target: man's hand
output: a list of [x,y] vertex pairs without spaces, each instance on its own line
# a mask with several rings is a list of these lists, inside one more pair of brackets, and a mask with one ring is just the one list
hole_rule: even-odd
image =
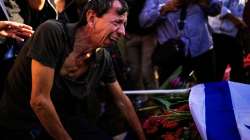
[[27,38],[31,37],[34,32],[32,29],[32,27],[24,24],[11,21],[0,21],[0,36],[11,38],[12,38],[18,41],[24,41],[25,38]]
[[143,130],[138,117],[129,98],[124,94],[123,93],[121,88],[118,82],[116,81],[108,85],[108,87],[111,92],[112,93],[116,104],[128,121],[128,122],[133,129],[136,134],[137,134],[138,140],[146,140]]
[[60,73],[61,75],[71,77],[72,79],[76,79],[82,75],[87,71],[88,67],[88,66],[85,62],[85,60],[89,58],[91,55],[91,53],[87,53],[87,54],[82,56],[78,56],[78,54],[74,51],[69,54],[69,55],[65,60],[63,65],[60,71]]
[[81,36],[79,37],[75,37],[73,49],[73,51],[71,52],[75,59],[77,65],[79,66],[84,63],[85,60],[88,59],[97,48],[93,47],[95,46],[93,42],[90,38],[90,36],[83,31],[81,30],[83,29],[78,29],[80,30],[76,31],[76,36]]
[[169,12],[175,11],[183,4],[181,0],[171,0],[169,1],[164,5],[161,7],[160,12],[161,15],[164,15]]
[[81,32],[81,30],[79,30],[75,33],[79,36],[82,36],[80,37],[76,37],[74,41],[73,51],[67,56],[61,69],[60,74],[64,76],[68,76],[74,79],[78,78],[80,76],[86,72],[88,68],[88,66],[85,62],[86,60],[90,58],[92,54],[95,50],[94,46],[93,48],[93,44],[90,39],[89,41],[89,37],[85,32]]

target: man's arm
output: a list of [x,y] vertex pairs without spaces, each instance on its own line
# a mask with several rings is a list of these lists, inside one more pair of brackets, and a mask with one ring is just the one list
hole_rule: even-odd
[[57,140],[71,140],[71,138],[64,128],[61,122],[53,104],[50,95],[51,89],[53,84],[54,74],[54,69],[48,67],[33,59],[32,62],[31,66],[32,76],[32,90],[30,102],[31,107],[40,121],[43,126],[52,137]]
[[45,4],[45,0],[27,0],[28,3],[31,8],[35,10],[40,11],[42,10]]
[[159,5],[157,5],[157,0],[146,0],[144,6],[144,7],[141,12],[139,16],[139,18],[140,26],[144,28],[153,26],[157,21],[160,16]]
[[233,23],[238,29],[242,29],[247,28],[247,24],[241,19],[229,13],[227,14],[223,17],[223,19],[227,19]]
[[[170,12],[176,11],[178,8],[182,3],[180,0],[166,0],[166,2],[164,3],[160,3],[160,0],[146,0],[144,6],[144,7],[141,12],[139,16],[139,18],[140,26],[146,28],[144,27],[149,27],[153,26],[153,25],[161,20],[162,20],[161,17]],[[164,18],[163,20],[165,20]]]
[[129,123],[132,128],[133,128],[137,135],[139,139],[140,140],[145,140],[145,138],[142,127],[141,126],[140,122],[136,113],[130,100],[127,96],[123,94],[122,90],[118,82],[116,81],[108,85],[109,89],[113,95],[114,97],[115,103],[117,104],[119,108],[125,116]]

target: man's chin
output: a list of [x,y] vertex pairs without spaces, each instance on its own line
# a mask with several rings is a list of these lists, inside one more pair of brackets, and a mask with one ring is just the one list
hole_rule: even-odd
[[108,42],[104,42],[103,46],[109,46],[117,44],[116,43],[116,41],[106,41]]

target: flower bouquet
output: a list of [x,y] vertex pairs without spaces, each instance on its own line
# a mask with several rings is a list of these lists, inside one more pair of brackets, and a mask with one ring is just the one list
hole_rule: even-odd
[[188,102],[186,98],[186,96],[176,96],[172,95],[168,96],[150,96],[147,105],[145,103],[145,107],[138,109],[139,113],[141,116],[144,130],[148,140],[199,140],[201,139],[193,121],[192,117],[189,110]]
[[[147,95],[148,98],[140,108],[137,108],[138,113],[140,116],[145,133],[148,140],[200,140],[201,138],[198,132],[194,123],[189,109],[188,100],[189,93],[174,93],[176,94],[154,95]],[[180,88],[186,88],[188,83],[184,84],[172,84],[173,81],[178,81],[178,75],[170,77],[163,85],[168,86],[167,88],[175,88],[176,85]]]

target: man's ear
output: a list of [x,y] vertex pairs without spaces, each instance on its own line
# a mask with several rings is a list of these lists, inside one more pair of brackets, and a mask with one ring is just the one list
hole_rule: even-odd
[[87,19],[87,23],[90,27],[94,27],[95,22],[96,14],[93,10],[88,10],[86,14]]

